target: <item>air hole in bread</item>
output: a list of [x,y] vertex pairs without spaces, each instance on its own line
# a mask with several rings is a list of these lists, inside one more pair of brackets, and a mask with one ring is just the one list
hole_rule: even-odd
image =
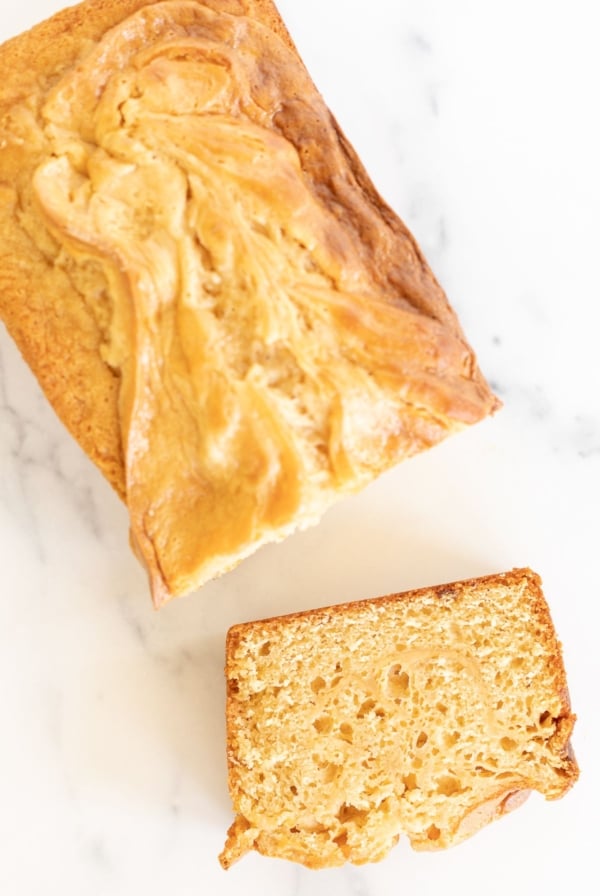
[[451,796],[461,792],[461,782],[455,776],[448,775],[439,779],[437,786],[437,792],[445,796]]
[[409,685],[409,677],[407,672],[403,671],[401,664],[395,664],[390,667],[388,672],[387,689],[389,694],[394,697],[402,697],[407,693]]
[[312,680],[311,684],[311,688],[314,693],[318,693],[323,690],[326,686],[326,681],[320,676],[318,676]]
[[362,703],[358,711],[357,716],[360,719],[364,718],[368,713],[373,711],[376,706],[376,702],[371,697]]
[[313,726],[317,732],[323,734],[327,733],[331,730],[333,726],[333,722],[330,716],[325,715],[318,718],[313,722]]
[[323,777],[323,781],[325,784],[329,784],[333,782],[338,778],[343,766],[333,763],[329,763],[324,770]]
[[342,850],[347,844],[348,836],[346,831],[344,831],[337,836],[333,838],[333,842],[336,843]]
[[402,780],[406,791],[411,791],[417,789],[418,785],[416,776],[414,773],[410,773],[405,775]]
[[353,743],[353,729],[351,725],[347,723],[344,723],[340,725],[339,731],[341,739],[351,744]]
[[[455,745],[458,741],[460,739],[460,735],[458,731],[453,731],[451,732],[446,732],[444,735],[444,745],[447,747],[451,747]],[[467,754],[469,755],[465,755],[465,760],[471,758],[471,754]]]
[[337,819],[343,824],[352,823],[361,828],[366,822],[368,814],[367,810],[362,810],[350,804],[344,804],[340,808],[336,815]]

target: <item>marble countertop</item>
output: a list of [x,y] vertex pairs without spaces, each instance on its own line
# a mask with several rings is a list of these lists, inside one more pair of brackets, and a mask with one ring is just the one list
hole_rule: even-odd
[[[260,552],[234,572],[158,613],[152,611],[144,574],[127,548],[127,518],[119,501],[58,422],[3,328],[0,335],[0,891],[7,896],[157,896],[201,893],[292,896],[424,894],[560,894],[595,872],[600,743],[598,690],[600,445],[599,287],[596,268],[600,202],[597,21],[593,2],[437,0],[280,0],[279,7],[314,78],[382,192],[415,233],[451,300],[505,409],[495,417],[404,465],[328,513],[320,526]],[[224,633],[236,621],[529,565],[541,574],[564,650],[577,723],[574,740],[583,778],[558,804],[533,796],[525,807],[449,853],[416,854],[403,842],[381,865],[316,872],[252,855],[225,874],[216,861],[232,814],[226,787],[223,662]],[[60,8],[63,0],[30,0],[0,12],[0,39],[9,37]]]

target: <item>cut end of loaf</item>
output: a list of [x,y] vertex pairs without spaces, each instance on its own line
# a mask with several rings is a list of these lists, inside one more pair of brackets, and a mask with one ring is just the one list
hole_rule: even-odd
[[575,719],[570,710],[560,649],[537,576],[528,569],[500,575],[238,626],[229,631],[227,652],[229,784],[236,816],[220,860],[225,869],[251,849],[316,868],[379,861],[405,834],[417,850],[450,847],[521,804],[534,789],[549,799],[560,798],[579,776],[569,741]]

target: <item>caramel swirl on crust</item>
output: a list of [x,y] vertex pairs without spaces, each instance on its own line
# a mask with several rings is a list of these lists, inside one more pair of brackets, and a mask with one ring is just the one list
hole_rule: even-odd
[[49,230],[72,259],[100,263],[108,285],[109,312],[103,332],[103,358],[121,377],[119,410],[133,542],[149,570],[156,603],[192,589],[268,541],[315,520],[339,492],[356,489],[400,459],[434,443],[454,427],[483,417],[494,405],[452,313],[405,229],[357,179],[353,156],[295,54],[270,29],[246,17],[217,12],[199,3],[173,1],[146,6],[113,29],[50,91],[42,113],[52,153],[34,174],[36,202]]

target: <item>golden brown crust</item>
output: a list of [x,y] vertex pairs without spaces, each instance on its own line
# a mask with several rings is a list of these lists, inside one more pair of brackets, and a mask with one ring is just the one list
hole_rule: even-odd
[[[561,652],[538,575],[526,568],[505,573],[233,626],[228,632],[226,652],[229,787],[237,814],[220,861],[227,867],[249,850],[300,862],[312,868],[380,860],[393,845],[394,835],[405,832],[416,850],[434,850],[457,844],[493,820],[520,806],[534,788],[550,799],[558,799],[576,782],[579,772],[569,740],[576,717],[571,713]],[[480,737],[502,738],[498,761],[520,741],[523,745],[497,778],[495,759],[486,771],[486,741],[468,740],[470,750],[481,749],[482,778],[468,760],[462,775],[458,770],[459,757],[450,746],[439,760],[438,778],[451,796],[447,806],[432,798],[427,822],[416,824],[402,800],[402,781],[415,788],[410,758],[403,752],[397,761],[405,766],[393,790],[383,789],[390,806],[382,816],[376,804],[358,820],[364,849],[339,827],[344,811],[328,814],[317,807],[330,805],[332,783],[326,784],[298,811],[298,796],[290,796],[288,809],[280,816],[278,807],[289,781],[320,774],[314,757],[329,755],[330,741],[316,740],[310,723],[313,716],[326,739],[361,701],[368,710],[384,711],[385,695],[374,682],[383,680],[378,666],[407,669],[431,648],[443,656],[447,675],[459,648],[475,682],[490,655],[494,656],[485,678],[489,684],[471,698],[483,700],[469,726],[494,708],[517,701],[516,727],[502,728],[492,711]],[[289,757],[282,739],[276,739],[279,762],[273,763],[268,748],[260,746],[273,724],[261,709],[263,699],[277,705],[280,690],[290,727],[301,740],[288,745]],[[320,695],[336,658],[340,690],[311,710],[312,685],[299,691],[307,705],[305,722],[299,705],[292,705],[293,674],[312,679]],[[365,809],[360,767],[346,782],[347,801]],[[262,797],[252,767],[268,771],[275,766],[286,781],[282,791],[273,776]],[[359,757],[379,768],[360,733],[360,713],[351,723]],[[479,655],[473,619],[482,620],[480,670],[473,663]],[[516,670],[513,684],[497,685],[497,678],[509,667]],[[442,739],[453,730],[446,714],[439,722]],[[361,651],[376,653],[358,672],[357,660]],[[405,728],[389,728],[388,735],[399,737],[404,748]],[[451,801],[472,787],[472,796],[449,808]],[[424,725],[430,741],[440,744],[430,722]],[[260,719],[260,740],[253,738],[253,719]],[[414,616],[413,636],[404,628],[411,612]],[[356,696],[341,708],[350,685]],[[379,647],[356,647],[377,637]],[[433,702],[442,698],[447,713],[449,700],[439,690]],[[320,719],[333,718],[333,729],[321,725]],[[328,655],[322,665],[314,657]],[[377,729],[373,729],[373,744],[377,743]],[[293,656],[303,658],[299,668]],[[533,759],[539,748],[547,751]]]
[[551,622],[547,605],[542,593],[540,576],[529,568],[518,568],[510,571],[426,587],[405,592],[393,593],[384,596],[340,603],[321,608],[299,611],[281,616],[275,616],[253,621],[237,623],[229,628],[227,635],[227,663],[232,659],[234,650],[239,643],[241,636],[252,630],[263,629],[266,637],[270,627],[277,628],[293,620],[307,620],[314,626],[346,614],[348,610],[359,611],[375,605],[394,604],[399,601],[414,601],[426,595],[434,595],[440,598],[447,599],[467,589],[482,586],[495,586],[511,588],[527,582],[537,595],[536,604],[546,623]]
[[[139,9],[161,0],[90,0],[67,8],[0,46],[0,315],[61,420],[122,498],[126,497],[125,473],[118,411],[119,379],[98,353],[102,336],[90,308],[78,301],[77,293],[67,276],[58,276],[51,264],[52,246],[48,246],[50,259],[42,253],[24,227],[14,228],[15,208],[32,201],[29,179],[44,152],[43,145],[22,144],[17,153],[10,153],[1,137],[4,117],[15,103],[24,102],[36,118],[47,91],[106,31]],[[204,5],[235,14],[251,15],[273,30],[291,49],[295,49],[285,26],[269,0],[204,0]]]
[[[271,0],[87,0],[0,47],[0,240],[0,313],[60,417],[129,505],[133,548],[147,567],[157,606],[231,568],[261,545],[314,522],[340,494],[358,489],[390,466],[492,412],[497,407],[446,298],[405,226],[383,202],[305,71]],[[171,174],[187,185],[184,216],[177,218]],[[203,96],[201,65],[215,78],[215,95]],[[180,99],[192,95],[196,102],[184,113]],[[134,189],[123,168],[140,173]],[[223,247],[223,221],[230,246]]]

